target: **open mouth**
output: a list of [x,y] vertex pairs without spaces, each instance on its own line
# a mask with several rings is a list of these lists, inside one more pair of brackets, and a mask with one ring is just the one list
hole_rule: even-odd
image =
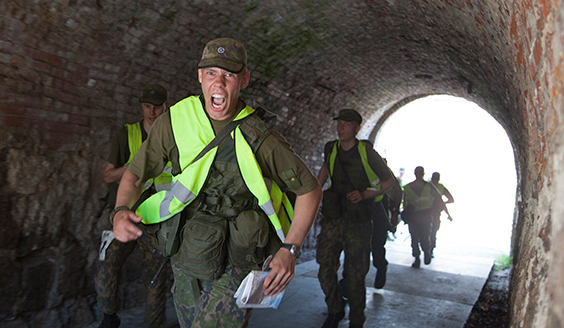
[[226,100],[224,99],[226,98],[220,95],[214,94],[213,96],[212,94],[212,99],[211,103],[213,108],[216,109],[222,109],[224,106]]

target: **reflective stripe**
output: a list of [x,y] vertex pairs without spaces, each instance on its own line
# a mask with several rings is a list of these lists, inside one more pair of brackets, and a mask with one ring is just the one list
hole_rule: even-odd
[[164,195],[164,199],[162,201],[160,205],[159,212],[160,217],[163,218],[171,215],[170,207],[172,202],[175,198],[181,203],[185,206],[189,203],[195,198],[195,194],[185,187],[179,180],[173,182],[170,190],[167,190]]
[[177,199],[181,202],[181,203],[186,204],[193,198],[194,194],[179,181],[175,181],[172,185],[170,192]]
[[282,243],[285,242],[285,235],[283,230],[281,229],[277,229],[279,230],[276,230],[277,235],[280,240]]
[[171,186],[171,184],[169,183],[165,183],[161,184],[155,184],[155,189],[157,192],[170,190]]
[[431,207],[434,199],[430,192],[431,188],[430,183],[427,183],[424,187],[420,195],[417,195],[409,185],[406,185],[404,188],[405,198],[404,207],[411,205],[413,205],[416,211],[424,210]]
[[170,211],[170,206],[172,202],[174,199],[173,193],[169,191],[165,191],[164,198],[161,203],[159,207],[159,218],[163,218],[173,214]]
[[276,213],[273,204],[272,199],[269,199],[266,203],[260,206],[267,216],[275,215]]

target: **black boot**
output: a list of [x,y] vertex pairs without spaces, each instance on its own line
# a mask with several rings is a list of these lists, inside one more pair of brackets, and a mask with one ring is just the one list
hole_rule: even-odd
[[377,273],[375,278],[374,287],[378,289],[379,289],[383,288],[386,282],[387,266],[383,266],[385,267],[379,268],[377,269]]
[[121,320],[117,314],[108,314],[104,313],[104,318],[99,327],[100,328],[116,328],[120,326]]
[[323,328],[337,328],[340,321],[344,318],[345,314],[345,313],[344,309],[342,311],[335,314],[329,314],[322,327]]
[[425,252],[424,255],[424,261],[425,265],[429,265],[431,262],[432,256],[430,252]]
[[420,263],[421,265],[420,258],[418,257],[416,257],[415,260],[411,266],[414,268],[420,268]]

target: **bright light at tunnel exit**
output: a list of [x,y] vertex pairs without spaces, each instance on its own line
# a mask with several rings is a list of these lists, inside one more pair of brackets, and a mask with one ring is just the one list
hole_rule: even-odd
[[477,105],[464,99],[448,96],[429,96],[412,102],[399,109],[386,121],[376,138],[375,149],[386,159],[391,170],[398,176],[401,167],[405,170],[402,183],[406,184],[414,180],[413,170],[417,166],[423,166],[425,170],[425,180],[430,180],[432,173],[436,171],[441,173],[441,181],[454,197],[455,203],[447,205],[454,221],[450,223],[442,213],[441,226],[437,236],[437,248],[455,244],[460,247],[471,247],[490,248],[502,254],[509,254],[516,190],[516,170],[512,148],[506,132],[488,113]]

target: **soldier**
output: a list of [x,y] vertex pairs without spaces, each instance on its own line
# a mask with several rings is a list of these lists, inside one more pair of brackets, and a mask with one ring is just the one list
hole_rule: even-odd
[[[431,255],[434,259],[434,255],[433,253],[436,246],[436,234],[440,227],[441,220],[440,220],[442,209],[438,208],[438,206],[433,206],[432,217],[430,240]],[[440,179],[440,173],[435,171],[432,175],[431,182],[437,189],[441,196],[440,200],[446,204],[453,203],[454,199],[452,195],[449,191],[443,184],[439,183]],[[449,221],[454,221],[447,209],[445,212]],[[443,199],[443,195],[447,199],[445,202]]]
[[[95,280],[95,284],[99,307],[105,316],[99,328],[114,328],[120,326],[120,319],[118,315],[121,305],[121,301],[119,297],[119,281],[123,264],[138,245],[143,257],[143,277],[146,288],[154,277],[165,257],[155,252],[150,240],[146,237],[137,240],[124,243],[114,239],[111,231],[104,231],[100,254],[101,255]],[[159,85],[149,85],[143,91],[142,95],[139,99],[143,110],[143,120],[134,124],[124,126],[112,141],[111,151],[104,172],[104,181],[109,184],[109,199],[111,208],[115,207],[115,199],[119,182],[142,143],[146,138],[156,118],[166,111],[168,94],[167,90]],[[166,298],[166,279],[162,278],[156,282],[154,288],[147,288],[146,316],[145,321],[155,328],[164,327],[166,320],[165,312]],[[157,189],[170,189],[171,173],[163,173],[154,182]],[[152,181],[147,184],[147,188],[152,185]]]
[[[340,265],[340,255],[343,250],[345,254],[343,275],[345,278],[350,308],[350,327],[362,327],[365,320],[364,310],[366,297],[365,277],[369,270],[370,262],[372,227],[372,217],[379,216],[375,221],[381,223],[378,235],[382,235],[385,244],[387,234],[386,215],[380,202],[385,192],[398,183],[384,161],[369,142],[356,139],[363,118],[354,109],[344,109],[333,119],[338,121],[337,130],[339,139],[327,143],[324,150],[325,161],[318,175],[319,184],[323,185],[330,177],[330,188],[324,192],[323,199],[321,230],[317,240],[317,252],[316,259],[320,266],[318,276],[322,289],[325,294],[329,313],[323,328],[337,327],[339,322],[344,316],[345,301],[336,275]],[[385,281],[387,263],[381,242],[376,253],[378,257],[378,272],[381,276],[380,281]]]
[[420,259],[420,245],[424,255],[424,263],[427,265],[431,263],[430,233],[432,217],[431,213],[433,206],[438,206],[441,210],[446,208],[442,201],[436,202],[440,197],[438,191],[431,183],[424,181],[424,168],[419,166],[413,171],[416,179],[412,182],[404,186],[404,193],[402,219],[408,224],[412,242],[412,254],[415,259],[412,265],[415,268],[419,268],[421,264]]
[[[129,167],[121,182],[114,212],[114,235],[123,242],[140,238],[144,234],[135,224],[141,222],[159,224],[178,220],[183,232],[179,235],[180,245],[177,253],[172,256],[172,265],[175,279],[173,294],[178,319],[181,327],[247,327],[251,314],[251,309],[242,309],[237,306],[234,294],[244,277],[264,261],[265,252],[263,236],[269,236],[270,225],[277,230],[278,236],[284,243],[280,245],[274,235],[267,239],[275,242],[274,255],[269,265],[271,270],[264,283],[265,293],[272,294],[282,291],[293,277],[297,258],[300,254],[300,249],[316,215],[321,198],[321,189],[315,177],[280,134],[268,128],[253,109],[245,104],[239,97],[240,90],[249,84],[250,75],[247,65],[247,54],[242,44],[233,39],[223,38],[208,42],[198,65],[198,78],[204,95],[185,98],[169,109],[169,114],[157,119],[150,135]],[[283,218],[275,212],[265,181],[266,177],[282,190],[288,190],[297,195],[293,220],[287,233],[282,225]],[[173,185],[171,191],[157,193],[142,203],[135,213],[131,209],[140,194],[142,183],[160,172],[168,160],[172,161]],[[240,228],[248,231],[247,238],[235,239]],[[259,241],[253,243],[252,236],[260,236]]]
[[[373,265],[377,270],[374,283],[375,288],[380,289],[384,287],[386,282],[386,275],[388,262],[385,258],[386,251],[385,246],[386,241],[389,239],[389,234],[395,233],[398,223],[399,208],[401,203],[403,193],[398,180],[394,176],[395,182],[392,187],[388,191],[384,193],[382,200],[379,202],[383,205],[384,211],[384,215],[373,215],[373,232],[371,244],[372,246],[372,251]],[[387,221],[389,217],[389,224]]]

